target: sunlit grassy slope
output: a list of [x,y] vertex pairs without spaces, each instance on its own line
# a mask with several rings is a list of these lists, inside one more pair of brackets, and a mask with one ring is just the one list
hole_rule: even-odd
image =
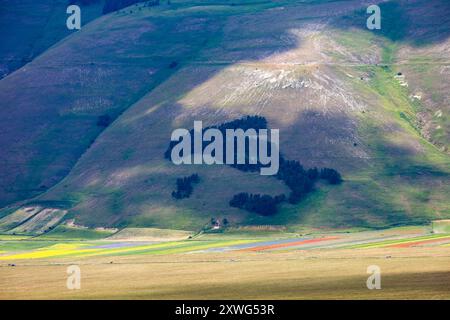
[[[448,127],[448,94],[443,83],[449,73],[425,73],[434,80],[424,81],[415,56],[426,55],[421,68],[447,68],[449,43],[446,37],[436,39],[432,24],[423,23],[418,31],[406,23],[403,34],[377,33],[365,29],[365,12],[359,1],[293,1],[229,2],[173,1],[175,5],[150,8],[136,6],[98,19],[49,50],[18,73],[0,81],[0,99],[6,101],[2,126],[15,140],[4,140],[5,152],[0,155],[10,170],[2,170],[2,186],[6,201],[42,193],[31,202],[60,201],[70,211],[64,219],[73,218],[80,224],[92,226],[138,226],[198,230],[213,217],[227,217],[232,223],[266,225],[278,224],[338,227],[376,227],[427,222],[432,219],[450,217],[450,159],[446,150]],[[267,118],[270,127],[280,129],[281,151],[287,158],[300,160],[305,166],[326,166],[338,169],[346,181],[340,186],[317,185],[317,190],[298,205],[284,205],[274,217],[262,217],[229,207],[227,202],[238,192],[279,194],[289,192],[280,181],[253,173],[243,173],[229,167],[175,166],[163,158],[172,130],[180,127],[191,128],[194,120],[202,120],[206,125],[218,124],[247,114],[258,114]],[[170,195],[178,178],[195,172],[202,178],[191,198],[175,201]],[[431,10],[448,10],[440,1],[416,1],[414,5],[402,4],[401,16],[391,15],[392,19],[408,20],[419,4]],[[106,113],[118,119],[104,131],[94,125],[98,116]],[[440,130],[427,131],[430,116],[442,126]],[[409,40],[415,31],[423,40],[420,44]],[[417,88],[423,88],[421,99],[417,98]],[[18,86],[28,89],[19,95]],[[449,24],[440,34],[448,34]],[[355,16],[363,22],[355,24]]]

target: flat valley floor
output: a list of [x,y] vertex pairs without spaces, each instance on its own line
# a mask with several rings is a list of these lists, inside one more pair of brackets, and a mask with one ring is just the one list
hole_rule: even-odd
[[[317,235],[300,238],[266,238],[260,239],[213,235],[197,239],[152,242],[124,240],[57,241],[29,239],[0,241],[0,299],[450,299],[450,234],[416,234],[422,229],[400,229],[385,231]],[[377,265],[381,271],[381,289],[368,290],[366,282],[369,276],[368,266]],[[68,269],[72,265],[79,266],[81,273],[81,288],[72,290],[67,289]]]

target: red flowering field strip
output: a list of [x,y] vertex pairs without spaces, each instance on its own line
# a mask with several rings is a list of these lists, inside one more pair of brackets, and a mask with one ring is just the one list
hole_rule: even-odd
[[310,244],[324,241],[340,239],[337,237],[325,237],[323,238],[319,238],[297,241],[285,243],[278,243],[269,245],[259,246],[243,249],[239,251],[262,251],[266,250],[283,248],[301,245],[308,244]]

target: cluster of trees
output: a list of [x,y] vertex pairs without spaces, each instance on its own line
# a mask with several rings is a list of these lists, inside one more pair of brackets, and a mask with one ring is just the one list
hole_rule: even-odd
[[323,179],[327,181],[331,184],[340,184],[342,180],[340,173],[334,169],[328,168],[316,169],[318,168],[313,168],[306,170],[303,167],[298,161],[293,160],[289,161],[280,156],[280,167],[277,176],[277,178],[281,180],[292,190],[288,200],[290,203],[295,204],[301,201],[309,192],[313,191],[315,182],[319,179]]
[[[105,4],[103,8],[103,14],[107,14],[124,8],[139,2],[145,2],[142,0],[106,0]],[[160,1],[158,0],[155,0],[151,1],[146,1],[146,5],[148,6],[152,6],[159,5]]]
[[[276,177],[282,181],[292,190],[287,200],[292,204],[298,204],[306,195],[314,190],[314,185],[317,180],[323,179],[334,185],[342,183],[341,175],[335,169],[327,168],[318,169],[314,168],[305,170],[299,162],[294,160],[288,161],[280,158],[280,169]],[[273,215],[277,213],[277,205],[286,200],[285,194],[273,197],[267,195],[240,193],[233,196],[229,203],[230,206],[239,208],[265,216]]]
[[[325,180],[334,185],[342,183],[342,179],[340,173],[334,169],[328,168],[324,168],[320,169],[316,168],[306,169],[296,160],[287,160],[280,154],[280,163],[279,170],[276,177],[284,182],[289,188],[291,192],[287,200],[292,204],[299,203],[306,195],[314,190],[315,182],[320,179]],[[286,200],[284,195],[273,197],[266,195],[239,193],[233,197],[230,202],[230,206],[243,209],[263,215],[274,215],[277,211],[277,205]],[[240,128],[244,129],[249,128],[256,124],[261,128],[267,129],[267,122],[265,118],[261,117],[247,117],[232,123],[232,128]],[[240,171],[256,171],[260,169],[261,164],[249,164],[231,165]],[[246,148],[247,153],[249,148]]]
[[343,181],[341,176],[339,172],[338,173],[335,169],[327,168],[322,168],[320,172],[320,178],[326,180],[331,184],[334,185],[339,184]]
[[178,178],[176,182],[177,188],[178,189],[172,192],[172,197],[176,199],[178,199],[189,198],[192,193],[193,189],[192,183],[193,184],[197,184],[200,180],[199,176],[198,174],[194,174],[188,177]]
[[240,193],[233,196],[229,203],[231,207],[235,207],[259,214],[264,216],[268,216],[273,215],[277,212],[277,205],[285,200],[285,195],[280,195],[273,197],[269,195],[252,194],[244,193]]
[[303,167],[299,162],[294,160],[290,161],[285,159],[281,157],[279,170],[277,176],[277,178],[281,180],[291,189],[291,193],[288,200],[291,203],[298,203],[305,195],[313,190],[315,180],[317,179],[318,175],[314,169],[306,170]]
[[[222,133],[225,136],[226,129],[231,129],[235,130],[237,129],[241,129],[245,131],[249,129],[254,129],[258,132],[259,129],[268,129],[267,121],[264,117],[260,116],[246,116],[246,117],[226,123],[222,124],[218,128]],[[250,164],[249,157],[249,141],[250,140],[246,139],[245,144],[245,164],[236,164],[229,165],[241,171],[259,171],[262,165],[259,161],[255,164]],[[237,153],[237,145],[236,143],[234,150],[235,158]],[[268,154],[271,154],[271,146],[269,143],[268,148]],[[226,156],[226,151],[224,146],[224,150],[223,152],[225,158]]]

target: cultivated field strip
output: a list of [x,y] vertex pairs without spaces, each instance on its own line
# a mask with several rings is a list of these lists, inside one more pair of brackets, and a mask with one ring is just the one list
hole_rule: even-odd
[[150,255],[185,254],[195,253],[210,254],[216,254],[235,251],[236,252],[290,251],[303,250],[326,250],[349,249],[398,248],[423,247],[450,247],[450,234],[425,234],[419,236],[415,233],[407,234],[387,235],[374,232],[361,233],[307,236],[303,237],[282,238],[239,239],[223,238],[193,239],[177,241],[147,241],[91,240],[80,241],[74,240],[62,240],[58,241],[44,240],[37,238],[17,240],[8,239],[0,242],[0,261],[14,261],[32,259],[74,258],[105,256]]

